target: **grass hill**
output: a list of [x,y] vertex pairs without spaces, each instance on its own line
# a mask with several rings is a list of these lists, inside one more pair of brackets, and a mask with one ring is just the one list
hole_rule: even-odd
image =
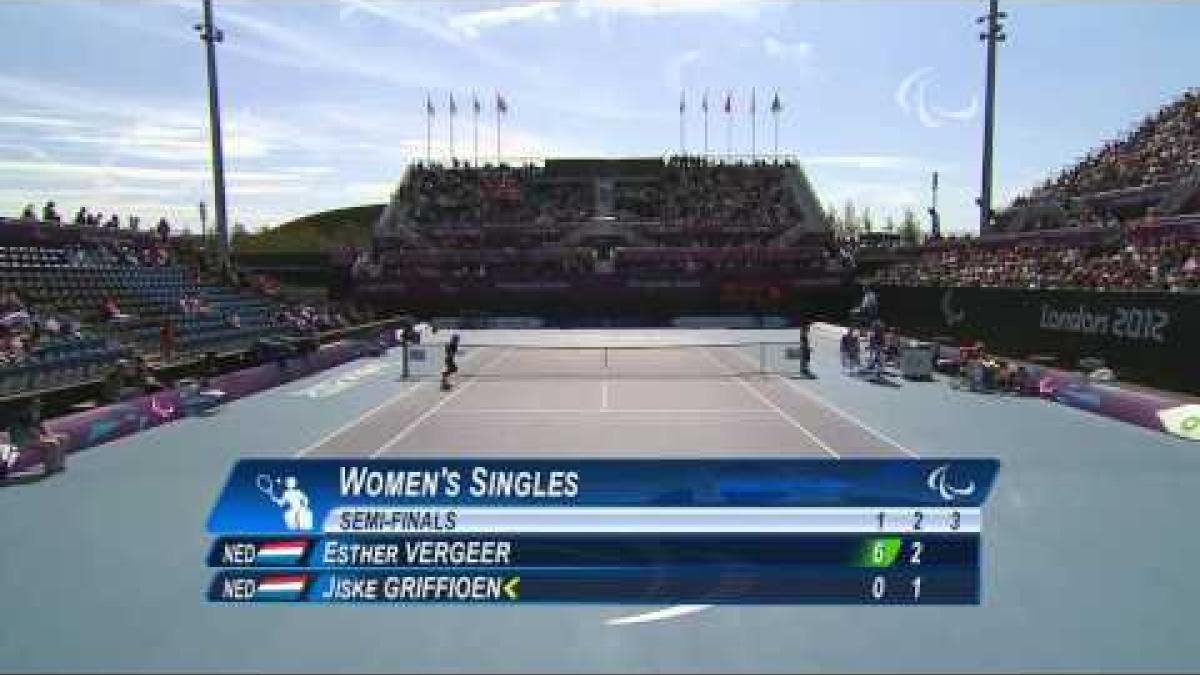
[[235,233],[233,237],[233,250],[239,254],[289,253],[319,253],[348,246],[365,247],[370,243],[372,228],[384,209],[385,204],[372,204],[335,209],[308,215],[255,233]]

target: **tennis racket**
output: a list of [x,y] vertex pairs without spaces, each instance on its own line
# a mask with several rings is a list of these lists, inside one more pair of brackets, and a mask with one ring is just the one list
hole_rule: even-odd
[[273,502],[277,502],[278,498],[275,493],[275,487],[273,479],[269,475],[263,474],[259,474],[256,478],[255,482],[258,490],[268,497]]

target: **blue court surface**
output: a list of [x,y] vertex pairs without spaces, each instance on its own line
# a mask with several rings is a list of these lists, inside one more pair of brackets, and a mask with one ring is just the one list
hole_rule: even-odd
[[[597,370],[594,351],[530,352],[513,344],[701,344],[792,339],[789,331],[464,331],[466,378],[446,393],[431,379],[402,381],[400,353],[355,362],[225,406],[209,418],[190,418],[74,455],[64,476],[0,488],[0,590],[5,624],[0,631],[0,671],[146,670],[555,672],[1185,670],[1200,669],[1200,643],[1195,630],[1200,539],[1195,533],[1200,445],[1040,400],[960,392],[944,381],[874,384],[841,374],[834,330],[815,328],[814,380],[753,373],[755,348],[702,347],[616,352]],[[835,607],[360,606],[210,605],[203,598],[208,583],[206,518],[225,477],[239,457],[339,456],[407,457],[996,457],[1002,462],[998,482],[984,513],[984,600],[980,607]]]

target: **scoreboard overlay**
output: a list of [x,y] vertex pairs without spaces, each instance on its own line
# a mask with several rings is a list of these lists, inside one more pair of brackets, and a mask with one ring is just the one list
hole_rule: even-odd
[[597,460],[463,460],[246,459],[237,462],[208,520],[212,541],[207,563],[215,572],[206,596],[220,603],[376,603],[839,604],[971,605],[980,603],[982,512],[999,468],[993,459]]

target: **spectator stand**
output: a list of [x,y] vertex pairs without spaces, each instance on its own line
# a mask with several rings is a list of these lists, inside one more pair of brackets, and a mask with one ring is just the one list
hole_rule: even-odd
[[1014,200],[1011,208],[997,215],[997,227],[1007,231],[1053,228],[1102,220],[1138,218],[1152,208],[1164,215],[1180,215],[1194,212],[1200,187],[1200,90],[1190,90],[1146,119],[1120,139],[1108,142],[1029,193]]
[[[144,359],[154,372],[172,376],[174,367],[187,368],[211,351],[229,359],[249,352],[263,339],[285,339],[297,333],[340,328],[349,323],[340,309],[303,306],[295,308],[304,321],[281,320],[280,313],[288,305],[247,288],[231,288],[177,264],[175,249],[152,234],[7,219],[0,224],[0,291],[6,291],[4,314],[10,325],[3,327],[4,351],[0,352],[0,402],[43,396],[52,415],[81,400],[95,398],[102,380],[120,360]],[[161,363],[162,327],[168,319],[175,325],[174,358],[169,365]],[[15,290],[15,300],[6,294]]]
[[990,287],[1168,291],[1173,292],[1193,292],[1200,289],[1200,214],[1165,218],[1148,218],[1131,222],[1119,229],[1101,226],[1020,233],[995,234],[973,240],[945,240],[902,250],[903,259],[894,260],[862,279],[866,283],[901,286]]

